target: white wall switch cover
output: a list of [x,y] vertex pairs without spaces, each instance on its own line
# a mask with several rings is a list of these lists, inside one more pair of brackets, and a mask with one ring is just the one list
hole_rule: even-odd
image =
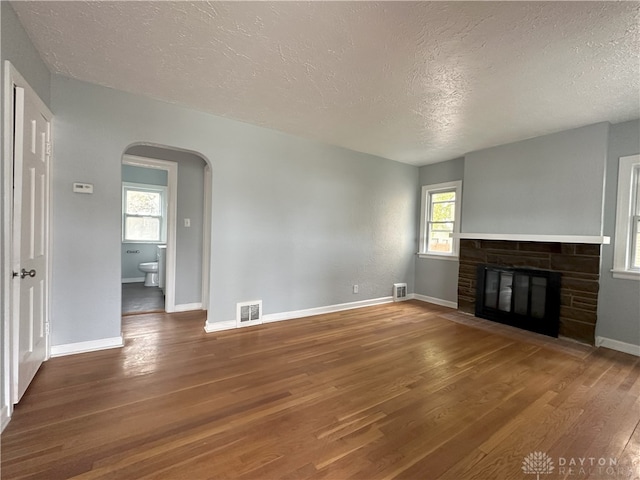
[[185,218],[184,221],[184,227],[190,227],[190,220],[189,218]]
[[92,194],[93,192],[93,184],[74,182],[73,185],[73,192],[76,193]]

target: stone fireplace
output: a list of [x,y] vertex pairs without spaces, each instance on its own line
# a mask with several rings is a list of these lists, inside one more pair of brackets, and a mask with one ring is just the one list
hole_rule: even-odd
[[498,240],[461,239],[458,287],[458,309],[464,312],[474,314],[476,303],[477,269],[479,265],[487,264],[496,266],[541,269],[560,273],[560,316],[559,335],[594,345],[599,283],[600,255],[600,244],[541,242]]

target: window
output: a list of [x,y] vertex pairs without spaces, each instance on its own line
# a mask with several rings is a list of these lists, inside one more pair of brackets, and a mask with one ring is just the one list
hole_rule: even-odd
[[462,181],[456,181],[432,185],[423,186],[422,190],[421,233],[419,253],[422,256],[435,256],[445,258],[457,258],[459,241],[457,236],[459,232],[461,191]]
[[613,276],[619,278],[640,280],[640,155],[620,157],[619,164],[618,189],[616,217],[616,223],[614,253]]
[[123,183],[123,242],[152,243],[162,243],[166,241],[166,187],[160,186],[129,183]]

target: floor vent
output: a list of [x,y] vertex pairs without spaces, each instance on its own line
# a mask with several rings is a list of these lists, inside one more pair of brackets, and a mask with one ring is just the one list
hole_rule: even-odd
[[393,298],[394,302],[407,300],[407,284],[405,283],[397,283],[393,285]]
[[259,324],[262,324],[262,303],[261,299],[256,301],[237,303],[237,326],[241,327]]

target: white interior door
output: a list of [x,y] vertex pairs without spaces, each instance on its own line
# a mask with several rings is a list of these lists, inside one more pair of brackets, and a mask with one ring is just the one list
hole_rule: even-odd
[[50,114],[43,110],[41,103],[34,93],[18,86],[14,86],[14,146],[13,249],[13,384],[13,400],[16,404],[23,395],[42,363],[47,358],[48,324],[48,219],[50,140],[50,123],[47,118]]

